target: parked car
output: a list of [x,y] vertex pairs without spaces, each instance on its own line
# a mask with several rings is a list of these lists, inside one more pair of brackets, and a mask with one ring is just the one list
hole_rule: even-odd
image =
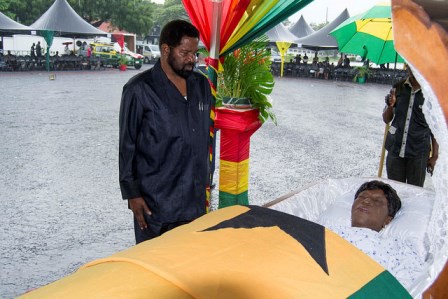
[[[114,48],[112,44],[104,43],[91,43],[90,46],[92,46],[92,51],[91,56],[99,59],[101,64],[101,65],[106,66],[118,67],[119,61],[119,56],[117,52]],[[78,56],[83,57],[87,57],[87,48],[80,48],[78,51]]]
[[144,57],[144,63],[155,63],[160,57],[160,52],[159,47],[158,45],[148,44],[138,44],[138,48],[139,47],[141,52],[140,52]]
[[[121,48],[117,43],[113,44],[105,43],[92,43],[89,45],[93,47],[92,53],[92,57],[99,58],[101,65],[106,66],[110,66],[118,68],[121,55]],[[140,69],[142,65],[143,61],[143,56],[132,52],[125,46],[123,53],[125,56],[127,65],[135,68],[136,69]],[[80,49],[77,54],[82,57],[87,57],[87,49]]]
[[126,45],[124,47],[122,52],[121,53],[121,48],[119,44],[118,43],[114,43],[114,48],[116,52],[120,55],[122,54],[126,55],[126,62],[127,66],[130,66],[136,68],[134,69],[139,69],[142,67],[144,56],[140,54],[136,53],[133,52],[128,49]]

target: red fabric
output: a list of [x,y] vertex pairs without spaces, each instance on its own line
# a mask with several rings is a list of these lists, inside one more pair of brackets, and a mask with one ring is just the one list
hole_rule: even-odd
[[114,38],[123,50],[124,47],[124,35],[122,34],[112,34],[113,38]]
[[216,109],[215,127],[221,129],[221,136],[220,159],[223,160],[233,162],[240,162],[249,159],[250,150],[250,137],[262,124],[258,117],[259,115],[259,111],[255,109],[242,111],[240,110],[233,110],[225,108]]
[[[187,12],[190,17],[192,24],[200,31],[201,39],[208,51],[210,51],[211,41],[211,29],[213,9],[213,2],[209,0],[182,0],[182,1]],[[245,12],[251,0],[224,0],[222,4],[222,15],[220,27],[220,51],[226,43],[235,29]]]

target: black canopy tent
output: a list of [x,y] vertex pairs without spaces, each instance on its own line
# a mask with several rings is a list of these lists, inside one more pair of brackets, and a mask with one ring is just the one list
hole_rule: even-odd
[[50,8],[37,20],[30,26],[38,30],[45,39],[47,43],[46,59],[47,63],[47,71],[49,67],[49,50],[52,44],[53,38],[55,36],[76,38],[77,37],[104,36],[109,34],[96,28],[80,17],[68,3],[66,0],[56,0]]
[[30,34],[34,29],[16,22],[0,12],[0,37],[1,45],[0,49],[2,54],[3,52],[3,37],[8,35],[8,36],[15,33],[26,33]]
[[328,34],[344,21],[349,18],[349,14],[346,8],[339,16],[327,25],[321,29],[307,36],[300,38],[296,40],[300,47],[312,50],[317,52],[320,50],[325,50],[338,49],[338,45],[336,39],[332,36]]
[[299,38],[301,38],[309,35],[315,32],[315,30],[308,25],[310,24],[307,23],[302,15],[298,21],[290,28],[289,29],[290,32]]

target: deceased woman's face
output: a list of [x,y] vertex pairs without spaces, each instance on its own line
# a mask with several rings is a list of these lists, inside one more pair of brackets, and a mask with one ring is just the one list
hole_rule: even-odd
[[353,204],[351,213],[352,221],[352,227],[362,227],[369,228],[376,231],[379,231],[392,220],[392,217],[388,216],[388,202],[383,191],[380,189],[375,190],[365,190],[358,195]]

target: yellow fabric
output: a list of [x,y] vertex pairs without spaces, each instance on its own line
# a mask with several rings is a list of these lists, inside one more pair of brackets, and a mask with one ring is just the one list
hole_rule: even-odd
[[25,294],[18,298],[35,299],[79,299],[83,298],[108,299],[112,299],[162,298],[190,299],[194,298],[175,285],[156,274],[138,265],[128,262],[106,262],[95,266],[82,269],[73,274],[46,286]]
[[251,2],[248,6],[248,9],[244,15],[239,22],[231,36],[225,46],[221,49],[221,53],[223,53],[232,46],[258,24],[261,19],[276,5],[279,0],[264,1],[256,0],[251,0]]
[[247,207],[233,206],[208,214],[189,224],[168,232],[160,237],[143,243],[104,259],[94,261],[82,267],[75,273],[52,284],[26,294],[22,298],[177,298],[345,298],[352,294],[384,270],[376,263],[350,244],[329,230],[325,230],[329,276],[324,272],[310,256],[303,246],[277,226],[246,229],[228,228],[209,231],[204,230],[249,211]]
[[362,32],[376,37],[382,40],[388,41],[389,40],[393,40],[393,33],[391,19],[386,18],[384,19],[379,19],[379,18],[372,22],[372,19],[356,20],[356,27],[358,32]]
[[287,52],[287,51],[291,45],[291,43],[289,42],[276,41],[276,44],[278,48],[281,55],[281,71],[280,76],[283,77],[284,63],[284,57],[286,56]]
[[240,194],[248,190],[249,168],[249,158],[240,162],[233,162],[222,160],[220,160],[220,171],[219,186],[221,191],[231,194],[236,195]]

